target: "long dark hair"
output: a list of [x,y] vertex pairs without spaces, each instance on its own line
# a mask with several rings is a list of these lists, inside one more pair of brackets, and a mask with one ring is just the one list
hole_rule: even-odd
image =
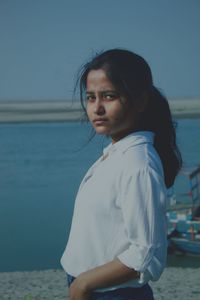
[[181,154],[176,143],[176,122],[173,121],[167,99],[160,92],[153,84],[151,69],[145,60],[140,56],[130,51],[122,49],[112,49],[96,55],[91,61],[87,63],[82,67],[77,80],[76,87],[79,85],[80,93],[80,99],[82,107],[86,113],[85,100],[86,83],[88,74],[91,70],[103,69],[109,79],[121,95],[125,96],[128,101],[133,102],[139,102],[144,96],[147,100],[147,103],[144,109],[139,113],[137,123],[137,131],[151,131],[155,133],[154,145],[161,159],[164,171],[165,183],[168,188],[173,185],[176,176],[182,165],[182,159]]

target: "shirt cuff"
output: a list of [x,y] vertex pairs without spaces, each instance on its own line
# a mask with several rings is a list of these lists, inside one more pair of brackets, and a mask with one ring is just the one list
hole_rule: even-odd
[[124,264],[128,267],[137,271],[140,272],[140,278],[138,279],[138,283],[141,284],[147,283],[150,280],[154,281],[158,280],[161,275],[165,265],[165,263],[162,263],[156,256],[157,248],[156,250],[153,246],[151,247],[147,247],[138,245],[134,245],[132,244],[129,248],[119,255],[118,254],[118,259]]

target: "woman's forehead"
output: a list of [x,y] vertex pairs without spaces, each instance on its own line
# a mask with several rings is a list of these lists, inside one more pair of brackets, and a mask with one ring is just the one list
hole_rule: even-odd
[[89,90],[97,87],[102,90],[115,90],[115,88],[113,84],[109,78],[107,76],[105,71],[101,69],[97,70],[91,70],[88,74],[86,82],[86,89]]

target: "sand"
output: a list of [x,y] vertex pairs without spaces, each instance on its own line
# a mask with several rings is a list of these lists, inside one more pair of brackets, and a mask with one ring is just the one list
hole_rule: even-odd
[[[11,299],[16,300],[64,300],[68,299],[68,292],[66,282],[66,276],[63,270],[47,270],[43,271],[23,272],[8,272],[0,273],[0,299],[3,300]],[[170,300],[174,299],[179,300],[195,300],[200,299],[199,279],[200,277],[200,268],[192,269],[194,268],[167,267],[163,273],[159,281],[151,283],[154,292],[155,300]]]
[[0,123],[6,123],[29,122],[48,122],[81,121],[83,113],[80,107],[79,103],[74,103],[67,101],[62,100],[54,101],[45,101],[0,101]]
[[200,117],[200,98],[194,98],[192,99],[179,99],[169,100],[169,104],[173,115],[176,117],[182,117],[180,118],[186,117],[184,118],[193,117]]
[[[26,101],[13,101],[9,100],[7,101],[0,101],[0,123],[6,123],[29,122],[62,122],[77,121],[81,121],[83,117],[83,113],[78,102],[74,102],[63,100],[51,101],[43,100],[32,101],[34,100]],[[179,99],[169,100],[169,104],[172,111],[173,116],[179,118],[188,118],[200,117],[200,98],[193,99]]]

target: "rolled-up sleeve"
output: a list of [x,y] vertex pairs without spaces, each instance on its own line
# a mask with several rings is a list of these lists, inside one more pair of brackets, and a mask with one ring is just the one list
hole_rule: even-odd
[[121,179],[121,191],[120,199],[122,212],[124,223],[124,229],[129,242],[129,246],[123,252],[118,255],[118,259],[127,266],[134,269],[140,273],[140,277],[137,281],[142,284],[151,280],[153,281],[158,280],[165,266],[167,250],[167,243],[166,238],[167,234],[166,229],[166,189],[162,175],[154,169],[148,166],[136,172],[126,172]]

